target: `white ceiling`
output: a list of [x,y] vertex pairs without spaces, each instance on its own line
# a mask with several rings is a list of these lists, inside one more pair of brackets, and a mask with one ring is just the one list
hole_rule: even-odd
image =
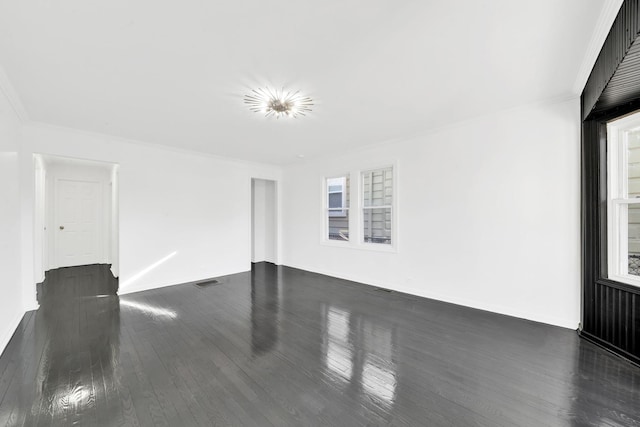
[[[606,0],[486,0],[430,1],[339,0],[307,1],[116,0],[102,1],[72,0],[0,0],[0,61],[32,120],[232,157],[279,164],[294,162],[301,153],[308,158],[399,138],[497,110],[551,98],[578,95],[574,87]],[[266,85],[299,90],[315,99],[314,111],[307,117],[285,120],[268,119],[248,111],[241,98],[252,88]]]

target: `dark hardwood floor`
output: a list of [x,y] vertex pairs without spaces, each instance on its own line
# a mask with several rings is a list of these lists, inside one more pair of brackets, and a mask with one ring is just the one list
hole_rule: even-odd
[[260,263],[250,272],[219,278],[219,283],[200,287],[188,284],[117,297],[117,282],[109,275],[107,266],[96,265],[50,271],[39,291],[41,309],[27,313],[0,360],[0,425],[193,426],[227,425],[242,426],[350,426],[373,425],[421,426],[453,425],[458,426],[627,426],[640,425],[640,369],[580,338],[572,331],[397,293],[387,293],[367,286],[294,269]]

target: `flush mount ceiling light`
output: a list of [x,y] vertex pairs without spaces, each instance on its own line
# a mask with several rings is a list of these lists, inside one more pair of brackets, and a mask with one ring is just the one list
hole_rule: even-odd
[[260,88],[252,90],[251,94],[245,95],[244,102],[248,105],[250,110],[257,113],[263,113],[266,117],[275,116],[275,118],[304,116],[311,111],[311,106],[313,106],[312,99],[303,95],[298,91],[292,92],[285,91],[283,87],[280,91],[271,89],[267,88]]

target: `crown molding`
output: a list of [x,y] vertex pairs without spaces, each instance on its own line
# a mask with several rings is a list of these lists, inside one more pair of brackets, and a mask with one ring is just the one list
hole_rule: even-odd
[[[115,142],[135,145],[153,149],[161,150],[188,155],[203,157],[250,167],[260,168],[264,168],[280,170],[282,165],[273,163],[259,162],[238,158],[222,156],[210,152],[164,144],[134,139],[111,134],[107,134],[99,132],[39,121],[31,120],[25,123],[27,128],[71,133],[103,142]],[[90,159],[79,159],[82,160],[92,160]]]
[[[562,95],[544,98],[509,107],[484,112],[480,114],[470,116],[463,119],[426,128],[420,128],[409,131],[395,137],[391,138],[374,141],[368,144],[348,149],[343,149],[340,153],[345,154],[357,153],[405,142],[466,126],[470,126],[482,120],[493,118],[498,118],[503,115],[534,108],[542,108],[572,102],[579,106],[580,96],[573,94],[562,94]],[[335,153],[328,153],[315,156],[311,159],[305,161],[330,160],[335,158]],[[294,166],[303,164],[303,162],[293,160],[280,166],[284,167]]]
[[10,81],[2,66],[0,66],[0,91],[4,94],[19,120],[23,122],[27,122],[29,120],[27,112],[25,108],[20,99],[19,95]]
[[604,4],[600,12],[599,17],[584,55],[583,60],[572,89],[573,93],[579,96],[583,91],[587,81],[608,34],[619,11],[624,0],[605,0]]

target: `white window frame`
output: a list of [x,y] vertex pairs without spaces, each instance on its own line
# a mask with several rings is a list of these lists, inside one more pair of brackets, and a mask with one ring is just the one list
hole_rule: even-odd
[[[351,170],[347,173],[334,173],[325,175],[322,179],[322,200],[321,219],[323,226],[319,228],[321,232],[320,241],[321,245],[331,246],[343,248],[378,252],[397,253],[399,246],[398,218],[399,218],[398,164],[397,160],[390,163],[375,163],[361,164],[359,168]],[[391,244],[387,244],[364,242],[363,229],[362,173],[366,171],[372,171],[387,168],[392,168],[392,188],[393,194],[392,198],[391,233]],[[327,179],[342,176],[349,176],[350,187],[349,222],[349,241],[332,240],[328,238],[329,233],[327,209],[328,203]]]
[[640,277],[628,274],[628,211],[620,208],[624,206],[640,204],[640,198],[628,198],[628,157],[627,144],[628,132],[640,129],[640,112],[632,115],[607,123],[607,217],[608,279],[640,287]]

